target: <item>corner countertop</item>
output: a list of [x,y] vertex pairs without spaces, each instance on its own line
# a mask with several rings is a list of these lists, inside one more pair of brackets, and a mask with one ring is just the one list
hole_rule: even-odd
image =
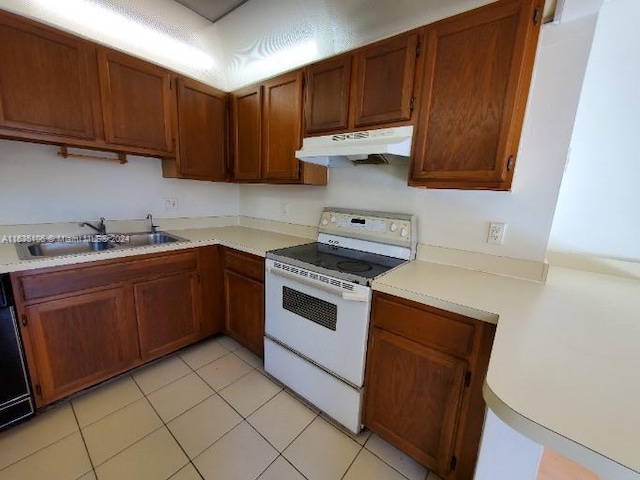
[[23,261],[18,258],[15,245],[11,244],[0,244],[0,273],[3,273],[66,265],[139,255],[149,253],[157,253],[209,245],[219,244],[252,254],[264,257],[269,250],[297,245],[314,241],[308,238],[241,226],[231,226],[174,230],[167,230],[167,232],[183,238],[188,241],[153,246],[111,250],[99,252],[57,257],[52,257]]
[[640,327],[640,281],[567,268],[551,267],[545,284],[495,275],[422,261],[414,261],[374,280],[373,289],[498,324],[483,394],[488,405],[503,421],[527,436],[579,462],[608,479],[640,479]]

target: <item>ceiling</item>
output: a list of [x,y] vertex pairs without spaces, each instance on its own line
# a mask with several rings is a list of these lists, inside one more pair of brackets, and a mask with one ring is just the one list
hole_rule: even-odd
[[174,0],[177,2],[199,14],[212,22],[216,22],[226,15],[249,0]]

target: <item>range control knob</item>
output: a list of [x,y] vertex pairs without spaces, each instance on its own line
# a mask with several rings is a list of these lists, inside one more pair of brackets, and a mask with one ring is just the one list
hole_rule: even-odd
[[332,215],[330,218],[331,223],[335,223],[336,221],[336,217]]
[[390,227],[391,232],[395,232],[397,230],[398,226],[394,223],[392,223]]
[[408,234],[408,229],[405,227],[403,227],[400,232],[401,237],[406,237]]
[[323,218],[321,222],[323,226],[326,226],[328,224],[328,220],[325,218]]

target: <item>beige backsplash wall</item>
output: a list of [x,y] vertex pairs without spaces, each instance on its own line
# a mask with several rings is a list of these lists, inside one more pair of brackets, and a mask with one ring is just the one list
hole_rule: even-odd
[[[57,155],[57,147],[4,140],[0,140],[0,225],[35,223],[70,222],[82,220],[95,220],[102,216],[108,219],[129,219],[144,218],[149,211],[157,218],[164,218],[238,215],[239,203],[239,190],[237,185],[163,178],[160,159],[132,156],[125,165],[87,160],[63,159]],[[178,199],[178,210],[165,210],[165,199]]]
[[[595,15],[563,24],[543,26],[538,55],[512,192],[428,190],[407,187],[408,166],[363,166],[330,170],[329,186],[323,187],[244,185],[240,187],[240,215],[311,225],[317,223],[322,207],[329,206],[413,213],[418,216],[420,243],[536,261],[544,261],[551,224],[567,154],[584,74],[593,36]],[[504,245],[498,246],[486,243],[488,227],[491,221],[508,223]]]

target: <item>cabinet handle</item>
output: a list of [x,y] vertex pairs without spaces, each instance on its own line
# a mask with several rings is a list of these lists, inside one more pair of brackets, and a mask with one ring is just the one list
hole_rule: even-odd
[[506,167],[507,172],[510,172],[513,166],[514,156],[512,155],[508,158],[507,162]]

